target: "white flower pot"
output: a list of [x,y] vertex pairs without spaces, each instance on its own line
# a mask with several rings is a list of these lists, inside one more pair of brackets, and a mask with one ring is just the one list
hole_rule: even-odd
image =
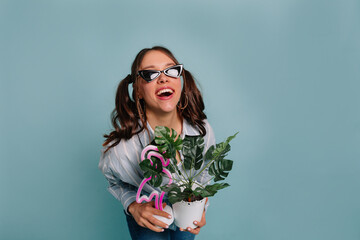
[[175,225],[179,227],[180,228],[186,229],[188,227],[192,228],[196,228],[197,226],[192,223],[195,221],[200,222],[201,220],[205,205],[206,201],[206,198],[203,199],[198,201],[190,202],[186,202],[184,201],[178,202],[172,205],[175,221]]

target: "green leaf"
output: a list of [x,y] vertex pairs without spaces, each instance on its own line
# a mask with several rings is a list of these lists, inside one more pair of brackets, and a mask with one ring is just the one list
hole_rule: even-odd
[[215,176],[214,181],[216,182],[222,180],[224,180],[228,175],[231,170],[233,165],[233,161],[232,160],[222,159],[218,159],[211,164],[209,168],[209,174],[213,176]]
[[194,195],[204,197],[202,198],[214,196],[217,192],[219,190],[227,187],[230,186],[229,184],[225,183],[217,183],[212,185],[208,185],[203,189],[200,187],[196,188],[194,192]]
[[[155,157],[151,157],[151,161],[148,159],[143,160],[140,164],[139,163],[141,169],[144,171],[144,177],[147,178],[151,177],[151,180],[148,182],[155,187],[159,187],[161,185],[162,181],[162,171],[163,167],[160,159],[159,159]],[[153,164],[151,164],[151,162],[152,161]]]
[[148,182],[155,187],[159,187],[161,185],[162,181],[162,175],[159,174],[157,175],[152,176],[151,180]]
[[193,192],[195,196],[202,196],[202,195],[205,190],[203,188],[199,187],[197,187]]
[[229,142],[233,139],[234,139],[238,132],[232,136],[228,137],[227,140],[209,148],[205,155],[206,160],[207,159],[214,160],[214,162],[210,165],[209,170],[209,174],[215,177],[214,182],[218,181],[223,180],[227,177],[230,170],[232,169],[233,161],[225,159],[224,158],[230,150],[231,148]]
[[181,185],[177,185],[176,183],[172,183],[165,186],[161,187],[161,190],[167,192],[168,194],[168,199],[173,205],[175,202],[179,202],[186,198],[188,196],[188,192],[186,191],[182,192],[180,188],[185,186],[185,184]]
[[[206,186],[205,189],[206,190],[210,193],[212,194],[209,196],[214,196],[217,192],[217,191],[227,187],[230,186],[229,184],[225,183],[214,183],[216,184],[208,185]],[[207,195],[206,197],[208,197]]]
[[200,169],[203,163],[203,158],[202,154],[204,147],[204,141],[203,137],[199,136],[186,136],[183,141],[183,146],[182,151],[184,158],[184,165],[185,169],[189,170],[194,168],[196,170]]
[[180,190],[180,186],[175,183],[171,183],[173,184],[168,184],[164,186],[160,187],[162,191],[167,192],[169,192],[176,188],[179,188]]
[[169,128],[162,126],[157,126],[154,131],[155,135],[155,141],[158,147],[160,152],[164,153],[165,158],[174,158],[175,160],[176,155],[176,151],[182,149],[182,140],[179,136],[175,141],[175,139],[177,136],[177,132],[173,129],[171,129],[171,133]]
[[211,160],[212,158],[215,147],[214,145],[213,145],[209,147],[205,154],[205,160]]
[[149,175],[156,174],[157,174],[157,170],[154,165],[152,165],[150,160],[148,159],[143,160],[139,165],[140,167],[144,172],[144,176],[147,173],[151,174]]
[[216,144],[216,148],[214,150],[213,154],[213,158],[224,158],[231,149],[231,146],[226,142],[222,142],[218,144]]
[[175,173],[176,170],[175,169],[172,164],[169,164],[167,167],[167,168],[171,173]]
[[222,158],[224,158],[230,150],[231,149],[229,143],[232,139],[234,139],[238,132],[233,135],[234,136],[229,136],[225,141],[218,144],[216,144],[216,146],[212,153],[212,155],[211,159]]
[[177,202],[181,202],[183,200],[187,198],[187,195],[180,192],[181,193],[170,193],[168,196],[168,198],[169,202],[173,204]]
[[228,143],[236,137],[236,135],[240,132],[237,132],[233,135],[228,137],[226,141]]

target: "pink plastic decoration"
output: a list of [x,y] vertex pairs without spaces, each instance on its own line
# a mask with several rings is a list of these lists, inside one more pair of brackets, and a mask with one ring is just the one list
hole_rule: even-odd
[[[162,203],[165,192],[162,191],[159,198],[159,192],[155,190],[151,193],[149,197],[145,195],[144,195],[140,197],[141,192],[146,182],[150,181],[152,177],[150,177],[142,180],[138,189],[136,197],[136,201],[137,203],[141,203],[143,201],[150,202],[154,196],[155,198],[155,208],[158,209],[163,210]],[[142,152],[141,155],[141,161],[145,160],[145,156],[148,151],[147,157],[150,161],[151,165],[153,165],[151,158],[152,156],[157,158],[161,160],[163,166],[165,167],[169,165],[170,161],[170,159],[166,159],[166,162],[163,156],[158,152],[155,151],[159,151],[157,147],[153,145],[148,145],[150,146],[145,147]],[[169,184],[173,183],[172,182],[172,178],[171,174],[167,169],[163,169],[163,171],[169,178]]]

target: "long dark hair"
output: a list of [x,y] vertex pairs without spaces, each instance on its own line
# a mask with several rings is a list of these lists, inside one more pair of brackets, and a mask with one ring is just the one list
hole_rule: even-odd
[[[134,135],[139,133],[145,129],[148,131],[146,122],[147,120],[145,112],[145,102],[141,99],[138,98],[137,72],[146,53],[152,50],[161,51],[173,60],[177,65],[179,63],[172,53],[167,48],[160,46],[153,46],[155,47],[142,49],[136,56],[131,68],[131,73],[120,82],[117,89],[115,101],[115,109],[112,111],[111,118],[114,129],[110,134],[103,135],[106,139],[103,144],[103,146],[107,146],[110,142],[112,144],[107,147],[106,151],[115,146],[119,143],[121,139],[129,139]],[[203,113],[205,107],[201,93],[197,87],[194,79],[191,73],[185,69],[182,71],[183,83],[183,87],[179,103],[178,104],[178,112],[181,118],[184,118],[199,129],[200,133],[203,137],[206,133],[205,124],[203,120],[207,118],[204,112]],[[130,83],[133,83],[133,87],[132,100],[130,97],[128,89]],[[141,124],[138,123],[140,119]]]

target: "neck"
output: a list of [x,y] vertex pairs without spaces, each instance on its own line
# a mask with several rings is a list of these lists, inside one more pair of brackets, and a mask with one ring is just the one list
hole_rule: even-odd
[[171,128],[174,129],[180,136],[182,129],[182,121],[177,111],[174,111],[170,113],[155,113],[150,111],[146,111],[146,113],[147,119],[152,129],[155,129],[156,126],[165,126],[171,129]]

